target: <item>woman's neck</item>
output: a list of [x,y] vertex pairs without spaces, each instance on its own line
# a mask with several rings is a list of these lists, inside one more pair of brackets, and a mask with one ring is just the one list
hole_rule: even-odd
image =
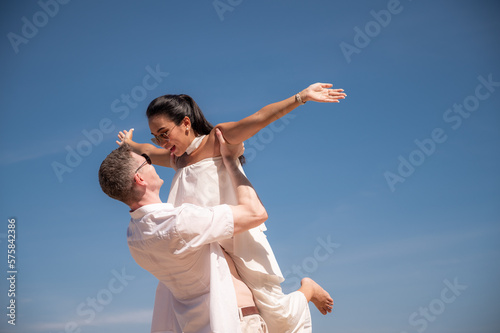
[[212,139],[211,135],[206,135],[201,141],[198,147],[189,154],[185,153],[179,158],[177,164],[179,168],[185,167],[193,164],[202,160],[206,158],[215,156],[213,151],[213,143],[211,144]]

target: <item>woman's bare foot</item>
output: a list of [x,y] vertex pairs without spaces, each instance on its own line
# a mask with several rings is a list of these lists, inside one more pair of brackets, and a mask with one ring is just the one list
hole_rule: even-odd
[[301,288],[299,288],[299,291],[303,292],[306,297],[307,301],[312,301],[319,311],[324,315],[331,312],[334,304],[333,300],[330,296],[328,292],[326,291],[318,284],[313,280],[309,278],[303,278],[301,281]]

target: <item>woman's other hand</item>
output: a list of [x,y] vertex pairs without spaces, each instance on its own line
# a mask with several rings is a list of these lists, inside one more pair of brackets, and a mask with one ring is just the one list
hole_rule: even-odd
[[118,135],[119,140],[116,141],[117,144],[121,146],[124,143],[128,143],[132,141],[133,133],[134,129],[133,128],[129,130],[130,131],[124,130],[119,132]]

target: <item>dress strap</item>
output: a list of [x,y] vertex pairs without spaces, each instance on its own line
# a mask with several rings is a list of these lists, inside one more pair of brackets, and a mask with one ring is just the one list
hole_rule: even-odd
[[206,135],[202,135],[193,139],[193,140],[186,150],[186,153],[189,155],[195,150],[199,147],[203,139]]

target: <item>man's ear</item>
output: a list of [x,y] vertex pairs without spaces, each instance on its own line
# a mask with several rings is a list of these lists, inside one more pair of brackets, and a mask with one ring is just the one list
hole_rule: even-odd
[[141,173],[135,173],[134,178],[134,182],[140,186],[146,186],[147,184],[146,180],[139,174]]

